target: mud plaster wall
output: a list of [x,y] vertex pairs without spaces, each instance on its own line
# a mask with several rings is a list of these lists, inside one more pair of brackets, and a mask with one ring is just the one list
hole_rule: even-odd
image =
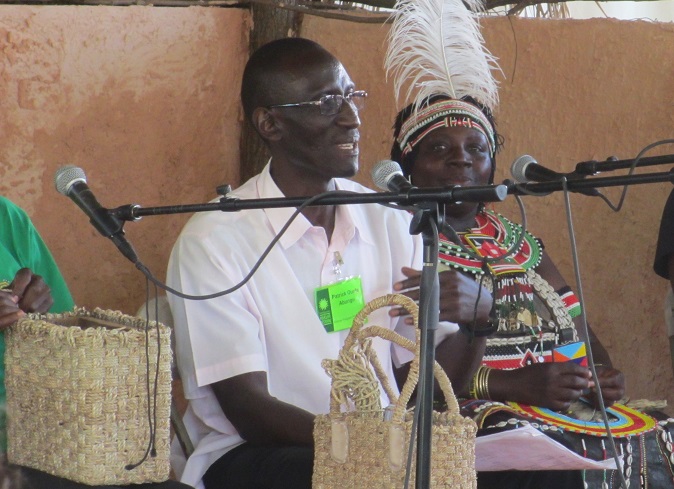
[[[66,162],[83,168],[98,199],[108,207],[134,202],[148,206],[203,202],[213,197],[216,184],[238,183],[239,79],[247,51],[248,16],[245,11],[201,8],[173,9],[142,7],[35,7],[1,6],[0,11],[0,135],[0,190],[29,211],[58,261],[79,305],[135,311],[142,300],[145,284],[142,275],[90,226],[76,206],[53,190],[54,171]],[[609,157],[631,158],[648,143],[674,135],[673,112],[674,67],[670,49],[674,42],[674,25],[605,20],[563,21],[485,19],[485,40],[503,67],[499,129],[507,139],[496,180],[505,178],[512,159],[526,152],[553,169],[571,171],[576,162]],[[601,201],[579,196],[571,197],[587,311],[596,331],[613,355],[614,363],[627,373],[629,393],[636,398],[667,399],[674,404],[673,384],[661,304],[668,284],[651,273],[651,264],[661,210],[671,186],[665,183],[631,187],[623,210],[615,215]],[[370,185],[369,168],[388,154],[391,121],[396,110],[381,65],[387,27],[305,17],[303,34],[324,44],[342,59],[357,85],[371,91],[370,101],[363,117],[360,181]],[[573,271],[561,195],[525,199],[530,229],[545,239],[546,247],[571,283]],[[127,235],[144,262],[162,279],[169,250],[186,216],[161,216],[126,224]],[[510,199],[500,207],[514,217],[515,203]],[[605,192],[617,201],[617,189]],[[671,146],[661,153],[674,153]]]
[[[0,128],[0,183],[1,192],[28,210],[57,259],[78,304],[135,312],[145,299],[144,277],[116,251],[114,245],[95,231],[81,211],[72,202],[54,191],[53,177],[58,167],[69,163],[82,168],[96,197],[106,207],[138,202],[145,207],[178,203],[204,202],[212,198],[215,185],[238,180],[239,105],[235,95],[247,50],[247,14],[242,10],[191,8],[168,9],[146,8],[0,6]],[[168,253],[187,216],[152,216],[125,226],[129,240],[134,244],[143,262],[163,281]]]

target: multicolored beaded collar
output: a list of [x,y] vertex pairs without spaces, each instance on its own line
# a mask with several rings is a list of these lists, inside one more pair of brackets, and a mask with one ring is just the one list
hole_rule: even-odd
[[[526,271],[536,268],[540,264],[542,257],[542,243],[530,233],[524,231],[521,226],[492,211],[484,211],[476,215],[476,227],[458,235],[463,246],[460,246],[441,235],[439,239],[439,263],[480,277],[488,272],[493,281],[492,288],[495,297],[498,331],[513,331],[525,328],[538,327],[540,322],[535,310],[533,288]],[[518,249],[510,254],[507,253],[517,242],[523,233],[522,239]]]
[[[579,419],[568,414],[545,408],[512,402],[507,402],[508,407],[517,413],[538,421],[552,425],[573,432],[596,436],[607,436],[604,420],[587,420]],[[615,404],[605,409],[611,418],[610,425],[612,435],[616,437],[626,437],[652,430],[656,427],[657,421],[651,416],[621,404]]]
[[[504,255],[518,240],[523,231],[521,226],[490,210],[486,210],[476,215],[476,226],[465,233],[457,233],[462,241],[463,247],[452,242],[443,235],[440,235],[439,246],[439,263],[476,275],[481,275],[485,273],[482,266],[484,257],[493,258]],[[538,239],[528,232],[524,232],[524,238],[518,250],[513,254],[489,266],[494,275],[514,273],[522,273],[539,265],[542,258],[542,244]],[[463,248],[468,248],[473,254],[466,253]]]

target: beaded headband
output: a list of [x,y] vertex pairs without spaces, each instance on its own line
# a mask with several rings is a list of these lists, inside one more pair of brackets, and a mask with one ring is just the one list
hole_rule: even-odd
[[427,134],[439,127],[466,127],[478,130],[486,136],[488,142],[490,155],[494,156],[496,147],[493,127],[482,111],[472,104],[461,100],[441,100],[427,105],[413,112],[401,127],[397,142],[404,156],[410,152]]

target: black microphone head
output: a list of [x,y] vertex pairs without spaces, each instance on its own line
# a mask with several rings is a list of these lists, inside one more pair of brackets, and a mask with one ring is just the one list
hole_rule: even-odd
[[80,182],[87,183],[86,177],[84,171],[80,168],[73,165],[67,165],[58,169],[55,174],[54,181],[56,190],[63,195],[67,196],[73,184]]
[[403,177],[401,166],[396,162],[392,160],[380,160],[374,167],[371,172],[371,176],[374,183],[378,188],[385,191],[389,191],[389,182],[392,177],[397,174]]
[[512,163],[511,168],[511,174],[517,183],[525,183],[531,180],[526,176],[526,171],[528,166],[532,164],[539,164],[532,156],[526,154],[519,157]]

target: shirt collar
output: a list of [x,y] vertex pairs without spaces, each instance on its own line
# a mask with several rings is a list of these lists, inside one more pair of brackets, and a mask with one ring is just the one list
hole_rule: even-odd
[[[351,240],[357,232],[363,241],[369,244],[374,244],[375,240],[370,229],[364,212],[363,205],[343,205],[337,210],[335,233],[340,233],[347,242]],[[281,238],[279,242],[285,249],[294,244],[314,226],[301,214],[295,218]],[[281,198],[285,197],[272,178],[270,172],[271,158],[260,174],[257,184],[257,193],[259,198]],[[264,209],[274,233],[279,234],[283,227],[296,211],[296,207],[281,207]],[[337,189],[359,192],[361,193],[368,190],[357,183],[344,179],[335,179]]]

